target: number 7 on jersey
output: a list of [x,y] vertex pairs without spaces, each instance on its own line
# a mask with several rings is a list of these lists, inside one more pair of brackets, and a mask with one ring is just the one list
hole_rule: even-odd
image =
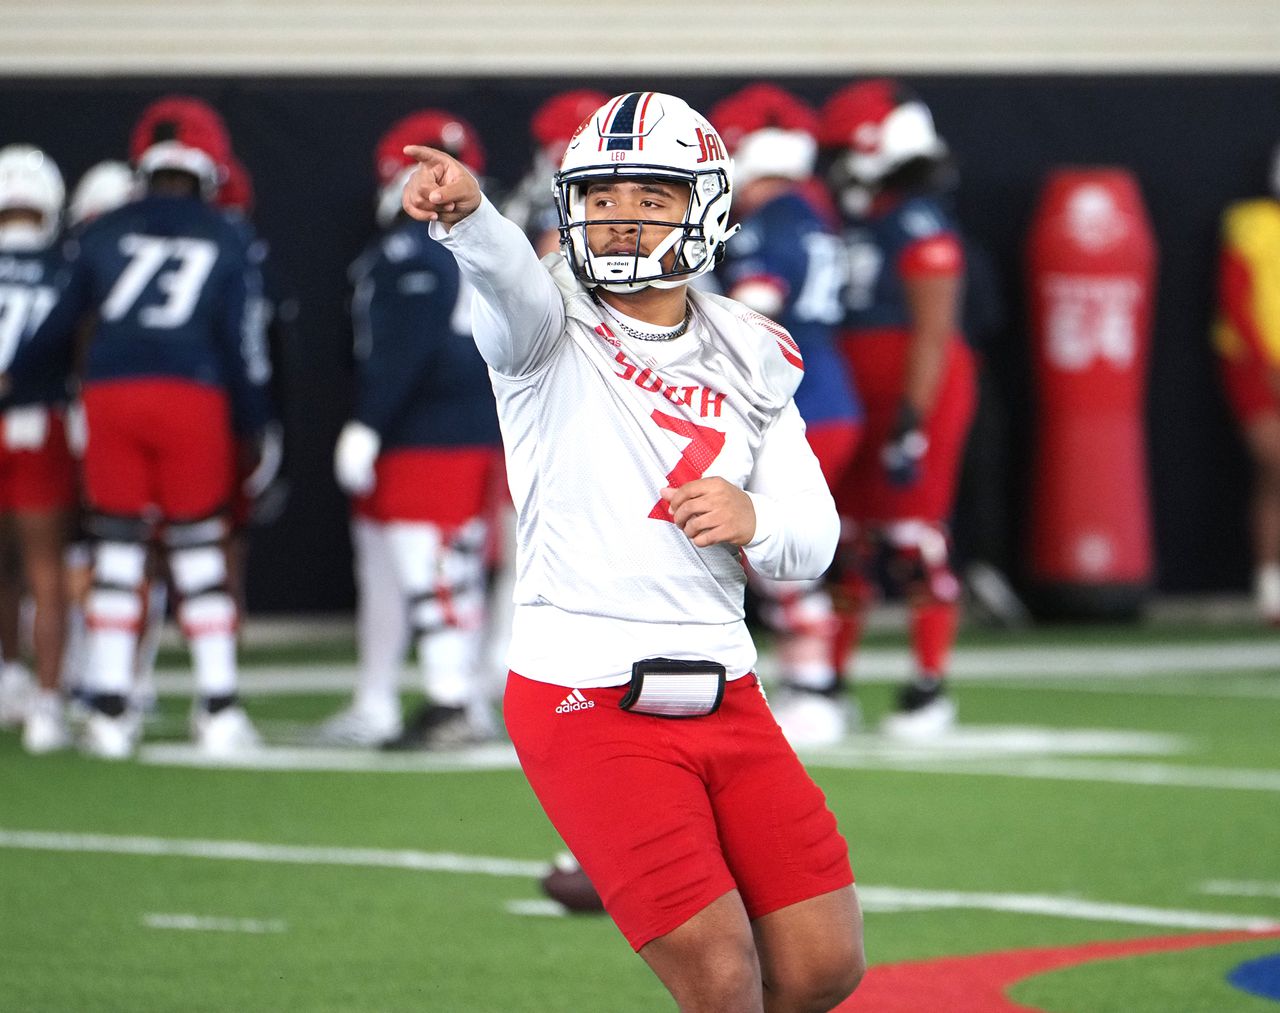
[[[650,416],[659,427],[690,440],[673,469],[666,475],[668,486],[679,487],[685,483],[702,477],[705,472],[722,450],[726,439],[725,433],[710,427],[696,424],[686,419],[666,414],[655,409]],[[670,511],[665,501],[660,498],[649,514],[648,518],[672,522]]]

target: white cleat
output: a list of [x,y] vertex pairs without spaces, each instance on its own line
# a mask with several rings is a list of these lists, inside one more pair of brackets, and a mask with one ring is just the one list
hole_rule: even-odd
[[22,742],[25,750],[32,754],[43,754],[68,748],[73,741],[65,718],[61,696],[55,692],[41,692],[35,697],[29,710],[23,728]]
[[140,723],[136,714],[128,711],[114,717],[94,710],[85,722],[80,741],[80,750],[87,755],[107,760],[122,760],[130,758],[135,752],[140,736]]
[[794,749],[822,747],[839,744],[858,723],[857,707],[844,697],[834,698],[822,693],[784,687],[778,695],[780,699],[772,708],[775,718],[788,741]]
[[198,749],[210,757],[233,757],[260,748],[262,744],[260,736],[242,707],[235,705],[223,708],[216,713],[210,713],[198,705],[191,717],[192,736]]
[[928,702],[909,710],[901,710],[888,714],[882,719],[880,730],[886,737],[902,741],[921,742],[932,740],[942,736],[955,726],[958,708],[953,699],[941,693]]
[[0,728],[17,728],[22,727],[37,692],[35,679],[29,669],[20,662],[8,662],[0,666]]
[[360,706],[353,704],[329,717],[316,729],[313,740],[318,745],[346,747],[377,747],[385,742],[399,737],[404,730],[400,712]]

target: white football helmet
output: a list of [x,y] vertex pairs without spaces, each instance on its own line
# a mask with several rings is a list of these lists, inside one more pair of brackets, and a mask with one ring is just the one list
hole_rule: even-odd
[[851,84],[832,95],[822,108],[819,139],[822,146],[840,152],[849,177],[864,185],[874,185],[913,159],[937,160],[947,156],[947,146],[938,135],[929,109],[913,92],[892,79],[875,79]]
[[74,227],[94,219],[131,201],[135,194],[135,174],[126,162],[105,159],[88,169],[78,182],[72,194],[68,208],[68,222]]
[[[675,288],[711,270],[721,258],[725,241],[738,229],[729,225],[733,167],[724,143],[709,121],[677,97],[655,92],[633,92],[613,97],[583,122],[569,144],[554,182],[563,253],[578,279],[590,287],[601,287],[614,292],[634,292],[646,287]],[[638,225],[635,253],[600,255],[592,253],[587,243],[586,190],[591,183],[622,180],[655,179],[690,186],[690,205],[682,223],[627,219],[624,223]],[[647,256],[640,253],[640,238],[646,225],[672,230]],[[675,259],[670,271],[663,266],[663,257],[674,251]],[[609,224],[609,220],[592,220],[591,225]]]
[[58,233],[65,194],[65,188],[61,173],[51,158],[37,147],[25,144],[13,144],[0,149],[0,211],[22,209],[38,213],[42,219],[39,225],[15,222],[0,226],[0,249],[40,249],[50,244]]

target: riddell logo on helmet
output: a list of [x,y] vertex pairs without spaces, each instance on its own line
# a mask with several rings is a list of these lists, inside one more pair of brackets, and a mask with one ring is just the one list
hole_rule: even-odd
[[595,702],[586,698],[579,690],[575,689],[554,709],[557,714],[565,714],[595,708]]

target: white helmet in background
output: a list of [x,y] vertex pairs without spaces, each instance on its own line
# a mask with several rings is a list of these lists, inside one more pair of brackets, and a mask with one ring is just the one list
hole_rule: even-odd
[[89,222],[131,201],[135,194],[135,174],[126,162],[114,160],[104,160],[94,165],[83,174],[73,191],[68,207],[68,222],[73,227]]
[[61,174],[53,160],[39,148],[25,144],[13,144],[0,149],[0,212],[18,209],[34,212],[40,216],[40,223],[14,222],[0,225],[0,249],[39,249],[49,245],[58,233],[65,195],[65,188]]
[[424,145],[444,151],[463,163],[479,181],[484,174],[486,158],[485,150],[477,131],[468,121],[451,112],[439,109],[424,109],[409,114],[394,123],[377,142],[374,154],[374,163],[379,189],[376,217],[378,224],[383,227],[390,225],[401,211],[404,187],[419,164],[402,150],[408,145]]
[[733,156],[736,183],[741,187],[756,179],[776,178],[800,181],[811,177],[816,163],[818,122],[817,113],[798,97],[771,82],[758,82],[728,96],[710,110],[710,118],[719,130]]
[[832,95],[821,109],[819,140],[823,148],[839,151],[849,177],[864,185],[877,183],[895,170],[916,159],[938,160],[946,156],[949,150],[937,133],[930,110],[915,94],[898,82],[888,79],[875,79],[849,85]]
[[[677,97],[653,92],[632,92],[611,98],[583,122],[567,147],[555,184],[562,250],[576,276],[586,285],[618,292],[634,292],[646,287],[675,288],[711,270],[723,255],[723,244],[737,229],[729,226],[733,166],[724,143],[709,121]],[[587,242],[586,191],[592,183],[655,179],[689,186],[689,208],[682,222],[674,224],[653,220],[625,219],[638,227],[635,253],[599,255],[591,253]],[[671,230],[647,256],[640,253],[640,237],[646,224]],[[667,253],[674,253],[674,265],[668,270],[662,262]]]

